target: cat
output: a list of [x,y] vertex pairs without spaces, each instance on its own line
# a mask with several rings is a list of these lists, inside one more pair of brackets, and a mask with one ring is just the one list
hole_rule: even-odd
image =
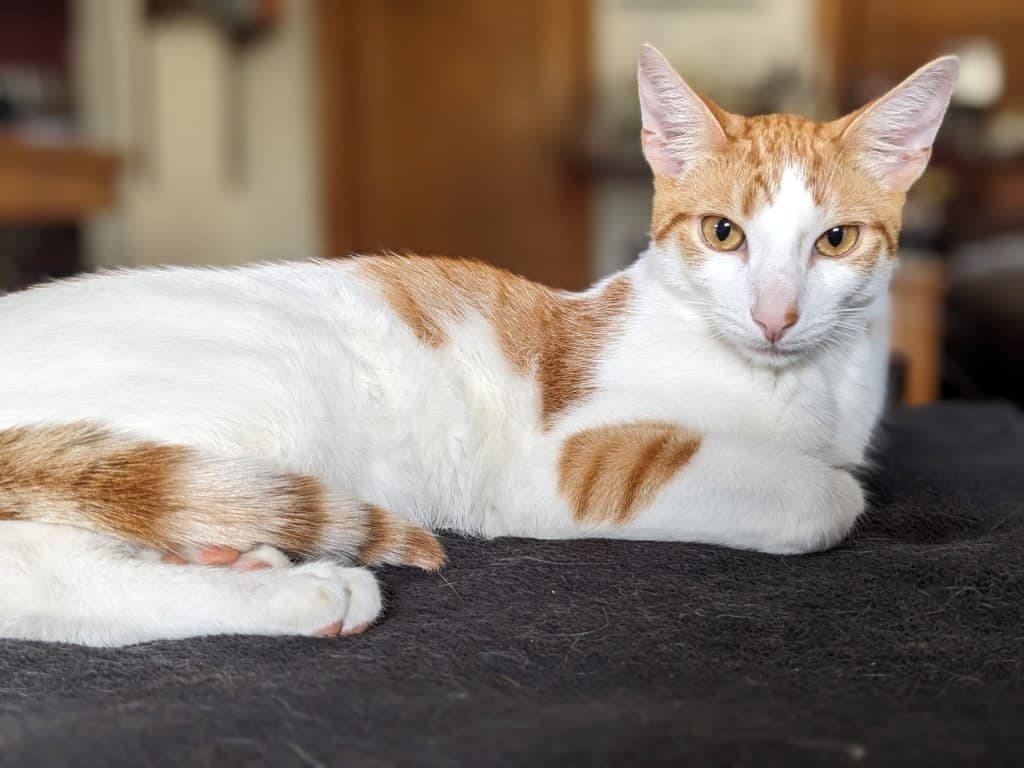
[[729,113],[690,89],[655,49],[644,47],[638,69],[643,151],[655,177],[650,247],[631,266],[580,293],[552,290],[492,266],[454,259],[394,255],[216,269],[174,268],[117,271],[53,283],[0,298],[0,636],[107,646],[219,633],[335,635],[362,631],[379,617],[382,603],[376,578],[363,566],[384,563],[439,569],[445,553],[430,531],[449,530],[472,536],[599,537],[700,542],[781,554],[817,551],[841,542],[865,508],[856,475],[882,408],[888,352],[888,297],[905,192],[925,168],[957,74],[956,58],[940,57],[864,108],[827,124],[787,115],[744,117]]

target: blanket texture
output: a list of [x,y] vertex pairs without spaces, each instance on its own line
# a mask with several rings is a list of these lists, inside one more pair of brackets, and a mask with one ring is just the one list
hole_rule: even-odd
[[16,766],[306,765],[665,765],[1024,764],[1024,417],[1010,405],[945,405],[892,413],[885,425],[875,468],[868,479],[874,506],[850,542],[814,556],[779,557],[687,544],[600,541],[446,540],[452,564],[437,575],[392,569],[382,573],[390,594],[387,620],[360,637],[327,640],[226,637],[149,644],[115,651],[0,640],[0,764]]

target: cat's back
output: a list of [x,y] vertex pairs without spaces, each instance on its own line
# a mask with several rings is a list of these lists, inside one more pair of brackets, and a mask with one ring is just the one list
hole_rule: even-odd
[[13,342],[56,331],[71,333],[101,328],[121,337],[158,332],[186,332],[214,336],[219,331],[237,329],[252,321],[254,312],[280,316],[309,312],[328,307],[326,299],[339,296],[351,284],[345,264],[323,261],[252,265],[230,268],[198,267],[163,267],[115,270],[42,284],[0,298],[0,318],[12,333],[4,335]]
[[328,265],[314,263],[287,265],[263,265],[231,269],[187,268],[159,268],[110,272],[46,284],[0,298],[0,355],[9,371],[17,370],[21,377],[61,369],[85,379],[114,371],[126,373],[133,368],[172,367],[182,362],[233,348],[269,346],[303,338],[303,330],[323,321],[331,288],[343,286],[344,278]]
[[313,410],[332,393],[323,392],[335,367],[383,348],[374,337],[387,331],[372,289],[356,276],[348,262],[313,262],[258,265],[231,269],[169,268],[118,271],[57,282],[0,298],[0,361],[6,373],[0,381],[0,425],[36,420],[57,421],[86,418],[138,425],[144,432],[151,423],[171,420],[158,414],[178,411],[180,423],[230,414],[266,412],[301,399]]

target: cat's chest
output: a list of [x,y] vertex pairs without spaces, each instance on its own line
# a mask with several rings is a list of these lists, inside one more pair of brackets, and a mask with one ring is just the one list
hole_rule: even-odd
[[823,359],[778,371],[750,365],[712,341],[701,339],[672,340],[649,337],[647,343],[623,348],[601,366],[601,395],[574,417],[573,421],[609,420],[656,419],[681,424],[698,431],[747,435],[757,439],[786,441],[813,452],[824,451],[835,440],[841,406],[840,399],[858,388],[839,386],[848,372],[834,360]]

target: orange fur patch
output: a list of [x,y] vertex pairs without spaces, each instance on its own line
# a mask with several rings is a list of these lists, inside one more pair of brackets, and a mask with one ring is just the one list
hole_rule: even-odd
[[350,503],[327,492],[318,480],[308,476],[205,459],[189,448],[136,440],[85,422],[61,426],[37,426],[0,430],[0,520],[30,520],[71,525],[113,535],[170,553],[198,547],[227,547],[245,551],[264,544],[302,555],[366,553],[372,561],[405,564],[435,570],[445,562],[442,547],[430,533],[379,508]]
[[745,117],[728,113],[705,99],[727,136],[726,146],[698,163],[683,179],[656,176],[651,230],[657,243],[669,238],[678,238],[685,258],[696,262],[705,256],[698,229],[699,222],[705,215],[723,215],[742,225],[759,209],[769,204],[778,187],[784,169],[791,165],[802,170],[816,204],[831,214],[835,224],[860,224],[861,240],[842,260],[864,270],[871,270],[886,249],[893,258],[899,232],[904,195],[888,191],[857,162],[856,149],[841,141],[843,132],[855,115],[824,124],[791,115],[768,115]]
[[77,517],[88,519],[92,527],[161,549],[170,549],[179,544],[169,537],[166,521],[174,506],[176,480],[189,460],[189,452],[184,448],[146,443],[127,443],[115,439],[102,429],[86,424],[75,424],[61,427],[19,428],[0,431],[0,519],[42,519],[52,522],[68,522]]
[[369,564],[393,563],[411,565],[431,571],[437,570],[444,565],[446,559],[443,549],[432,534],[397,517],[377,506],[367,504],[362,506],[366,516],[366,538],[358,553],[359,560]]
[[541,417],[545,426],[590,391],[592,368],[599,352],[614,331],[631,297],[630,283],[621,277],[609,282],[599,294],[575,294],[553,290],[501,269],[473,261],[438,257],[391,256],[359,258],[360,269],[377,286],[393,309],[424,344],[436,348],[447,342],[445,328],[451,323],[462,321],[475,314],[492,324],[504,355],[519,374],[536,378],[541,394]]
[[699,435],[674,425],[654,421],[629,423],[588,429],[573,435],[564,443],[559,462],[559,490],[568,500],[576,521],[593,523],[608,522],[619,524],[627,522],[640,510],[651,503],[657,491],[677,473],[699,449],[701,439]]
[[324,532],[331,523],[323,497],[323,489],[321,483],[314,478],[304,475],[287,475],[279,487],[280,497],[276,501],[286,519],[280,527],[280,532],[276,545],[283,550],[300,553],[316,553],[320,547],[320,542]]

